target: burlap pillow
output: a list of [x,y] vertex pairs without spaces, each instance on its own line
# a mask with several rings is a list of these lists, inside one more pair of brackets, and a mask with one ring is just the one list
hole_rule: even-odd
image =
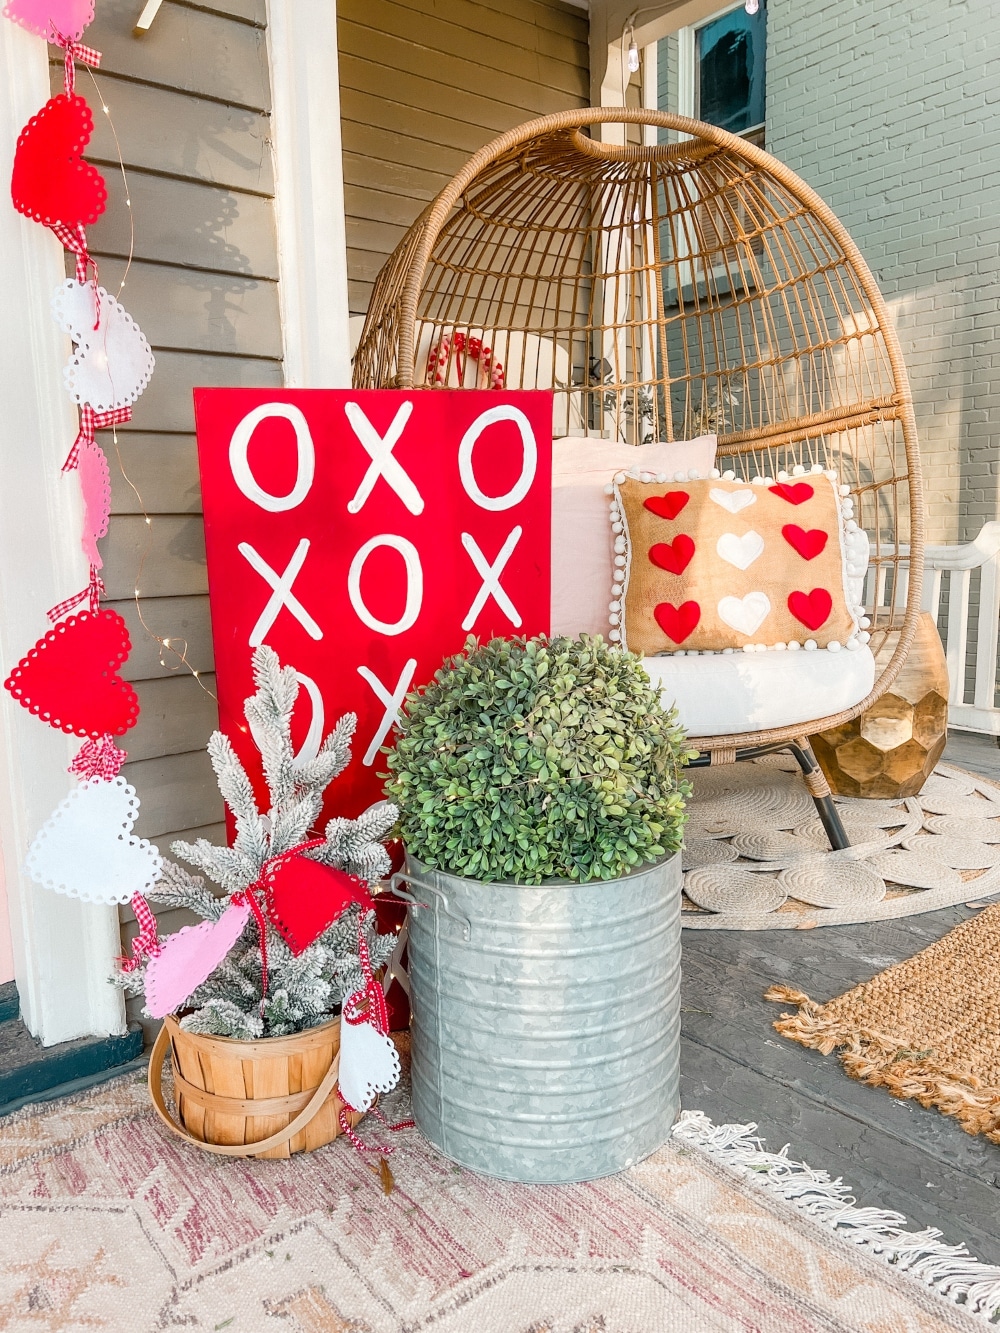
[[618,474],[614,485],[613,526],[618,535],[611,637],[644,656],[675,652],[817,648],[856,648],[868,638],[860,604],[860,561],[867,563],[867,537],[857,529],[847,488],[838,486],[836,474],[815,464],[812,471],[742,482],[731,472],[664,484],[647,473]]

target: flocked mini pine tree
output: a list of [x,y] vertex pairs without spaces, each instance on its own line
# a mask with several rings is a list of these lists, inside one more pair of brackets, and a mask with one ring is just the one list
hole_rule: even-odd
[[[253,654],[255,693],[245,703],[245,716],[261,756],[271,802],[266,815],[259,812],[250,781],[228,738],[217,730],[210,739],[208,749],[223,798],[234,816],[236,837],[232,847],[218,847],[205,840],[172,843],[172,852],[199,870],[224,891],[221,897],[213,893],[202,878],[169,861],[149,898],[169,908],[186,908],[205,920],[219,920],[231,897],[259,881],[265,862],[306,842],[320,813],[326,788],[347,765],[357,717],[346,713],[328,734],[315,758],[296,762],[289,725],[300,685],[293,668],[281,667],[273,650],[262,645]],[[353,904],[297,957],[269,922],[266,929],[268,986],[264,995],[258,928],[253,918],[225,960],[189,998],[181,1025],[187,1030],[247,1040],[296,1032],[329,1020],[347,996],[365,986],[358,951],[358,918],[363,909]],[[383,844],[397,817],[396,806],[382,802],[355,819],[335,818],[326,823],[323,843],[303,855],[373,883],[389,871],[389,856]],[[375,933],[373,916],[364,929],[374,969],[387,963],[395,944],[395,935]],[[144,968],[120,974],[115,980],[133,994],[143,991]]]

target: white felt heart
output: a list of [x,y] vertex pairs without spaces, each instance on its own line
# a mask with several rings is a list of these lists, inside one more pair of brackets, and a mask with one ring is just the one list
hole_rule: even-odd
[[741,570],[747,569],[764,551],[765,541],[757,532],[750,530],[741,536],[731,533],[723,534],[718,540],[716,549],[720,558]]
[[102,904],[126,903],[135,892],[146,893],[160,877],[163,862],[155,846],[130,834],[140,806],[135,789],[120,777],[109,782],[95,777],[76,789],[58,806],[31,844],[26,864],[29,875],[41,885],[67,895]]
[[227,955],[240,937],[248,921],[251,909],[248,904],[230,904],[219,919],[185,927],[165,939],[161,944],[160,953],[150,959],[145,976],[146,1009],[153,1018],[162,1018],[178,1009],[211,974]]
[[52,303],[56,320],[77,345],[63,373],[67,388],[74,402],[88,405],[100,413],[133,404],[148,384],[156,363],[145,335],[123,306],[102,287],[95,288],[93,283],[82,284],[68,278],[55,292]]
[[747,594],[741,599],[734,596],[723,597],[718,604],[718,614],[721,620],[732,628],[745,635],[751,635],[758,629],[771,610],[771,603],[766,594],[758,590]]
[[393,1042],[367,1021],[352,1024],[342,1019],[340,1027],[340,1061],[338,1079],[342,1100],[354,1110],[365,1111],[370,1108],[378,1092],[390,1092],[396,1085],[400,1076],[400,1060]]
[[710,493],[710,498],[730,513],[735,514],[756,502],[757,498],[756,492],[750,489],[731,491],[727,491],[720,488],[711,488]]

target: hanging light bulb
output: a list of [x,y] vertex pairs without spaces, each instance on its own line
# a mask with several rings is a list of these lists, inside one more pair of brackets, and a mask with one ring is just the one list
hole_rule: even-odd
[[[634,74],[638,72],[640,68],[640,57],[638,48],[633,35],[628,49],[627,66],[630,73]],[[756,0],[748,0],[748,3],[752,2],[756,4]]]
[[747,14],[752,16],[758,13],[759,9],[759,0],[745,0],[745,11]]

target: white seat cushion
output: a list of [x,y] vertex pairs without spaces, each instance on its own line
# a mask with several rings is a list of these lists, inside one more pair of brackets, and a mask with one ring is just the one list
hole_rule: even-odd
[[642,660],[653,684],[659,687],[664,705],[676,704],[680,720],[690,737],[740,734],[801,723],[809,724],[858,704],[870,691],[875,679],[875,660],[867,644],[853,651],[779,651],[653,656]]

